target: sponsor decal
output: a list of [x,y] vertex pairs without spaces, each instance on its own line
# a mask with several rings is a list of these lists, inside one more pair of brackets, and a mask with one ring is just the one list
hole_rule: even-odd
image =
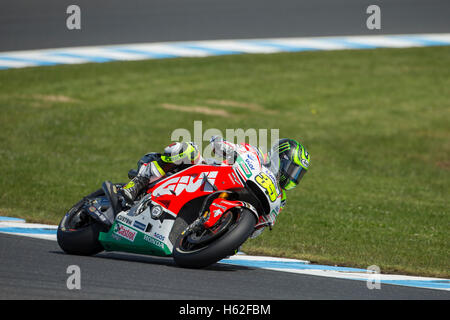
[[217,209],[213,211],[214,215],[213,217],[215,218],[223,213],[224,212],[220,209]]
[[257,160],[255,156],[251,153],[247,153],[247,156],[250,160],[255,161]]
[[228,174],[228,176],[231,182],[235,184],[241,185],[242,187],[242,183],[239,180],[234,173],[233,171],[232,173]]
[[234,171],[231,173],[231,174],[234,180],[238,185],[243,186],[242,182],[240,180],[237,175],[236,175]]
[[[214,185],[216,178],[218,174],[218,171],[212,171],[208,172],[205,172],[195,177],[191,176],[185,176],[173,178],[168,180],[161,185],[156,189],[152,192],[157,196],[171,194],[180,195],[184,191],[191,193],[196,192],[205,182],[204,175],[206,175],[210,184]],[[214,191],[208,184],[205,187],[205,191]]]
[[164,249],[164,244],[161,242],[147,235],[146,234],[143,238],[143,239],[151,244],[152,244],[161,248]]
[[213,203],[213,205],[223,210],[226,210],[227,208],[227,207],[220,205],[216,203]]
[[247,178],[251,177],[252,173],[247,165],[242,159],[243,158],[238,157],[237,161],[239,165],[239,166],[242,170]]
[[157,205],[155,205],[151,210],[151,217],[154,219],[158,219],[161,215],[163,212],[163,210],[161,206]]
[[237,175],[242,181],[246,181],[246,178],[244,174],[240,168],[237,167],[233,169],[234,171]]
[[165,236],[161,235],[156,232],[154,232],[153,234],[153,238],[154,237],[159,240],[163,242],[165,238]]
[[146,225],[138,221],[135,221],[133,225],[135,227],[143,231],[147,230],[146,229]]
[[133,242],[136,236],[137,232],[132,229],[120,224],[116,224],[116,225],[113,232],[117,235],[130,241]]
[[122,222],[128,225],[131,225],[132,224],[132,220],[124,216],[120,215],[118,217],[117,215],[117,220]]
[[251,170],[255,170],[255,166],[254,168],[252,161],[248,158],[244,161],[247,163],[248,167],[250,167]]
[[[229,206],[233,206],[233,207],[237,205],[237,204],[240,205],[243,203],[239,201],[234,202],[230,202],[225,200],[222,200],[221,203]],[[218,206],[215,204],[214,204],[214,205]]]
[[271,179],[275,186],[278,191],[279,191],[278,182],[278,181],[273,174],[269,171],[266,172],[268,177]]

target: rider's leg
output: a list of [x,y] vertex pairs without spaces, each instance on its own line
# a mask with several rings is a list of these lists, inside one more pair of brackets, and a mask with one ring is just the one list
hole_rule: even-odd
[[149,183],[154,181],[162,177],[165,173],[158,164],[157,161],[151,161],[153,162],[143,164],[140,168],[137,176],[134,178],[123,187],[122,192],[127,201],[131,202],[142,192],[144,188],[148,186]]
[[137,176],[130,181],[123,189],[123,194],[127,201],[132,202],[142,190],[150,183],[160,178],[166,174],[166,172],[171,172],[175,168],[193,164],[202,163],[203,159],[196,145],[191,142],[175,142],[166,147],[163,154],[161,155],[160,160],[152,161],[148,163],[144,163],[140,168]]

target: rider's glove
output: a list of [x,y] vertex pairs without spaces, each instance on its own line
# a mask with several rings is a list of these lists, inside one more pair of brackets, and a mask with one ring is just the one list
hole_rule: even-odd
[[229,164],[233,163],[236,157],[236,146],[233,144],[229,142],[224,140],[222,137],[218,136],[212,136],[210,140],[210,142],[212,145],[214,154],[221,156],[226,159]]

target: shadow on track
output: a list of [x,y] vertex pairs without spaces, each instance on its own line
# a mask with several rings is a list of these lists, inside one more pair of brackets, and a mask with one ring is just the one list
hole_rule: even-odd
[[[171,267],[185,270],[189,270],[189,268],[182,268],[176,265],[172,257],[167,257],[148,256],[144,255],[113,252],[103,252],[98,254],[90,257],[93,258],[97,258],[111,260],[123,261],[157,265]],[[193,270],[224,271],[228,272],[233,271],[242,271],[246,270],[250,271],[255,269],[254,268],[242,266],[226,264],[216,263],[212,265],[205,268],[197,269],[190,269]],[[65,255],[69,255],[61,251],[50,251],[49,253]]]

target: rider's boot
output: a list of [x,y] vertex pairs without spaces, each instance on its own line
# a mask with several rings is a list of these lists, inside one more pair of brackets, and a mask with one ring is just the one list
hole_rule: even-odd
[[149,182],[149,178],[142,176],[138,175],[125,185],[122,190],[122,193],[125,198],[126,202],[132,203],[145,187],[148,186]]

